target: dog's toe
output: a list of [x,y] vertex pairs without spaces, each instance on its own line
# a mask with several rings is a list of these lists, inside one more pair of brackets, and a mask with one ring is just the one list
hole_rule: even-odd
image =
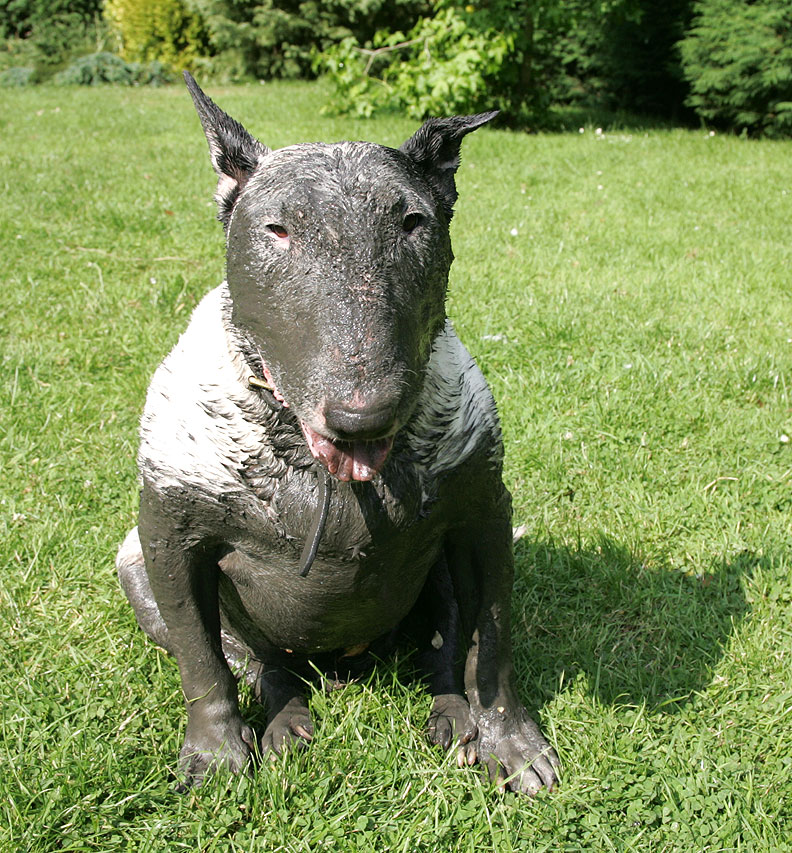
[[461,746],[466,745],[477,737],[477,729],[471,715],[469,704],[460,694],[442,694],[435,697],[427,726],[427,735],[430,743],[441,746],[444,750],[448,750],[455,743]]
[[261,746],[261,754],[273,758],[292,748],[306,748],[313,738],[314,730],[314,725],[306,707],[297,709],[285,709],[274,716],[267,726],[262,737]]

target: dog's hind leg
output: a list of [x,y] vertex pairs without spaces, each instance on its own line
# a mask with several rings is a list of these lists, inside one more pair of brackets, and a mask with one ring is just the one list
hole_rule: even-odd
[[[307,703],[306,682],[312,671],[303,655],[277,648],[252,624],[238,593],[228,576],[240,573],[246,564],[236,551],[232,550],[219,561],[221,572],[218,585],[220,604],[222,650],[230,668],[236,677],[250,685],[254,698],[267,709],[267,723],[261,739],[261,754],[280,753],[294,747],[303,747],[312,740],[314,729]],[[245,632],[232,631],[230,625],[245,625]]]
[[172,653],[168,640],[168,630],[162,618],[149,583],[137,527],[134,527],[126,537],[118,551],[115,563],[120,584],[132,607],[138,624],[154,643]]
[[462,691],[462,673],[459,638],[460,632],[460,613],[446,559],[443,554],[430,572],[421,594],[404,627],[417,643],[419,651],[416,662],[427,682],[433,701],[427,727],[429,741],[447,750],[456,745],[459,766],[476,762],[475,743],[478,732],[468,703]]

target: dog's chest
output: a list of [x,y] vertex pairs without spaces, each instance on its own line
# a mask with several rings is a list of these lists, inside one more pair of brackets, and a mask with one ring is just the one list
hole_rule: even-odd
[[[361,483],[332,483],[330,506],[317,557],[306,577],[299,576],[300,555],[316,508],[315,472],[296,472],[276,485],[270,499],[262,502],[268,515],[240,529],[231,544],[234,552],[223,561],[224,585],[221,591],[224,619],[229,629],[255,649],[259,630],[271,644],[304,652],[326,651],[371,641],[398,623],[412,607],[442,546],[445,514],[436,502],[424,511],[419,477],[406,475],[404,465],[387,466],[377,481]],[[249,521],[254,513],[245,513]]]
[[293,551],[297,558],[319,512],[321,499],[319,478],[323,479],[330,494],[327,517],[320,534],[320,556],[337,560],[353,560],[371,553],[372,548],[389,543],[411,532],[418,523],[430,516],[435,500],[435,491],[427,480],[425,469],[409,459],[406,450],[397,445],[381,476],[367,482],[341,482],[327,477],[317,466],[310,468],[289,468],[280,476],[271,473],[272,458],[268,450],[248,460],[241,474],[248,487],[247,501],[253,504],[255,511],[245,514],[260,521],[247,524],[253,542],[259,540],[261,549],[270,550],[277,538],[279,550]]

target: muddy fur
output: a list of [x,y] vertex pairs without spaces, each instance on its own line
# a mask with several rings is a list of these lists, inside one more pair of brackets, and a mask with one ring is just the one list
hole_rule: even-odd
[[[119,578],[144,632],[178,659],[189,719],[180,761],[185,784],[198,783],[211,768],[244,769],[255,751],[255,735],[239,713],[236,679],[246,679],[269,712],[259,747],[277,752],[312,739],[313,725],[301,682],[316,661],[326,668],[364,668],[407,627],[434,700],[427,730],[431,742],[456,750],[460,763],[482,762],[499,784],[528,794],[557,782],[557,757],[519,702],[512,669],[509,613],[512,578],[511,502],[501,478],[502,446],[496,408],[486,382],[444,315],[451,251],[448,228],[456,196],[454,180],[462,138],[495,114],[430,120],[399,151],[368,143],[306,144],[271,152],[215,106],[187,76],[219,180],[216,198],[227,241],[226,280],[201,301],[181,339],[153,376],[143,413],[139,462],[142,484],[139,523],[122,544],[117,560]],[[305,566],[306,539],[319,547]]]

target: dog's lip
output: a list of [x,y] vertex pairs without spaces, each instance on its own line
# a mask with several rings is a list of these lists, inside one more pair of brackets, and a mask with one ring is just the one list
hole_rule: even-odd
[[[305,420],[298,419],[312,457],[326,467],[330,474],[342,481],[369,481],[382,470],[392,447],[394,438],[393,434],[374,440],[344,441],[333,439],[314,429]],[[289,408],[289,404],[279,390],[267,365],[262,359],[262,373],[274,396],[285,408]]]
[[330,474],[342,481],[369,481],[382,470],[393,444],[394,436],[390,435],[377,440],[365,441],[340,441],[334,440],[316,431],[304,421],[299,421],[310,452],[314,458],[326,467]]
[[272,393],[275,399],[282,404],[285,408],[289,408],[289,405],[279,390],[269,369],[265,362],[262,359],[261,364],[263,374],[266,381],[272,389]]

